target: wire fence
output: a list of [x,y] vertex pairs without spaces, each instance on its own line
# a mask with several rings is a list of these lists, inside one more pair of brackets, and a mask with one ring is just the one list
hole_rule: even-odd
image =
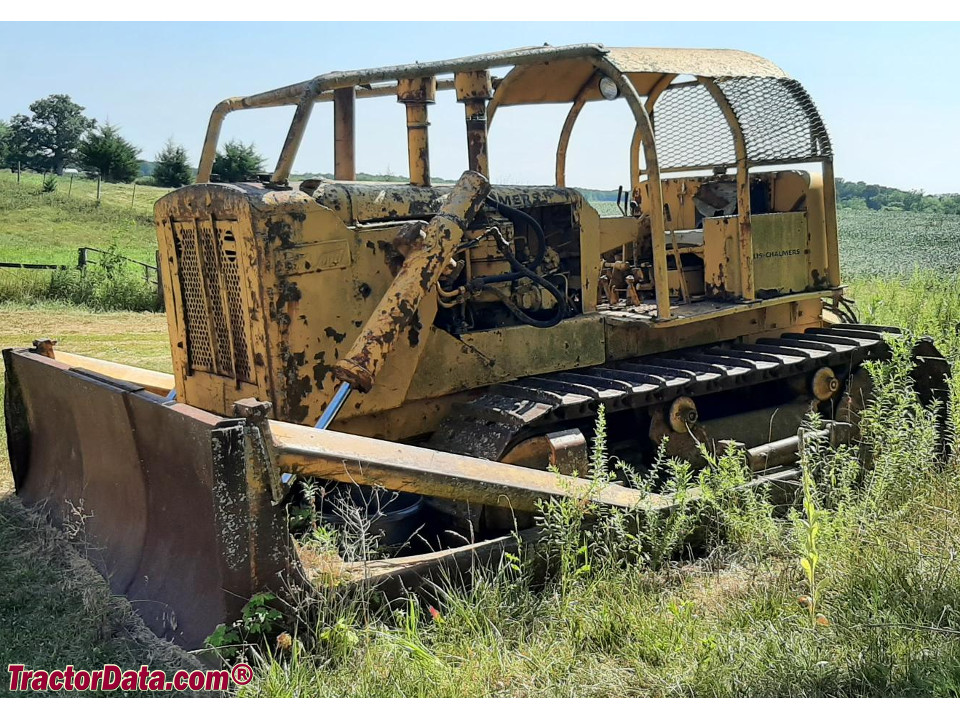
[[136,266],[142,269],[144,276],[144,281],[149,284],[159,285],[159,275],[157,266],[146,263],[111,252],[91,247],[80,247],[78,251],[78,260],[77,269],[84,271],[90,265],[114,264],[120,262]]
[[[119,263],[136,266],[142,269],[145,283],[156,285],[160,283],[158,270],[157,266],[142,262],[138,260],[119,255],[114,252],[91,247],[80,247],[78,251],[78,260],[76,268],[82,272],[90,265],[115,265]],[[16,262],[0,262],[0,268],[4,268],[24,270],[65,270],[70,269],[68,265],[55,264]]]
[[99,205],[106,203],[114,207],[126,207],[132,210],[149,213],[153,202],[160,195],[169,190],[165,188],[157,188],[146,178],[141,178],[129,183],[109,183],[96,173],[79,172],[72,169],[66,170],[62,176],[51,172],[35,172],[13,167],[10,171],[14,177],[17,186],[26,189],[31,188],[37,191],[89,202]]

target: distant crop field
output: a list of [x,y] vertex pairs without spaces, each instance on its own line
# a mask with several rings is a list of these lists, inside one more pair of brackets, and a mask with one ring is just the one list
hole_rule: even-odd
[[839,214],[841,265],[845,278],[890,276],[905,277],[920,269],[950,274],[960,269],[960,216],[930,213],[860,210],[842,209]]

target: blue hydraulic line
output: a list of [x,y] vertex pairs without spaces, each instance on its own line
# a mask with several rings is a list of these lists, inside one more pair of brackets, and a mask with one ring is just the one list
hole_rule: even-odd
[[[351,383],[343,382],[338,388],[333,398],[315,425],[315,429],[325,430],[333,421],[347,399],[353,389]],[[293,473],[283,473],[280,481],[284,484],[288,484],[293,477]]]

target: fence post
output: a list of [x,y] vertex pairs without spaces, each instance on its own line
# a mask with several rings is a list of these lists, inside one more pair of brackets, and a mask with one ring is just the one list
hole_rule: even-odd
[[87,263],[87,247],[81,247],[78,251],[78,267],[81,271],[81,273],[85,275],[85,271]]
[[98,206],[101,201],[101,186],[102,176],[98,172],[97,185],[97,196],[96,200]]
[[22,162],[18,161],[17,166],[17,181],[18,185],[20,184],[21,180],[21,163]]
[[134,204],[135,197],[137,184],[135,180],[133,183],[133,188],[131,202],[131,208],[133,208]]
[[72,173],[70,176],[70,180],[68,188],[68,196],[69,198],[72,192],[72,187],[74,176]]
[[160,311],[165,311],[165,304],[162,280],[162,276],[160,270],[161,255],[158,249],[155,256],[156,260],[156,277],[157,285],[158,303]]

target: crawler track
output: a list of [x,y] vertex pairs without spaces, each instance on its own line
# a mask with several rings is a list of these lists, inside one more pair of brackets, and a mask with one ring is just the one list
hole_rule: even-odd
[[599,366],[528,377],[490,387],[485,395],[468,403],[451,415],[431,438],[431,447],[489,459],[500,459],[509,448],[523,438],[569,426],[596,416],[601,404],[610,413],[660,406],[682,395],[694,398],[759,386],[776,381],[800,379],[822,367],[830,367],[842,382],[865,361],[890,359],[890,351],[883,336],[902,334],[898,328],[855,324],[846,324],[761,339],[750,343],[727,343],[621,361]]

